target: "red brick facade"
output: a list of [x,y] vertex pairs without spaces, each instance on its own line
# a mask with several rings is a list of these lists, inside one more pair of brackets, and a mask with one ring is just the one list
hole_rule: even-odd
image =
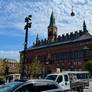
[[[29,50],[27,53],[27,59],[29,62],[33,61],[31,60],[37,56],[38,58],[46,69],[46,63],[47,61],[50,67],[51,67],[53,71],[56,71],[57,66],[58,67],[62,70],[60,71],[65,70],[85,70],[85,67],[84,66],[86,61],[91,59],[92,61],[92,40],[89,40],[85,41],[81,41],[73,43],[64,44],[50,47],[33,50]],[[86,45],[89,49],[88,51],[88,55],[86,58],[84,55],[84,49],[83,49]],[[50,58],[51,57],[49,61],[48,60],[48,54],[50,54]]]
[[[51,72],[55,72],[59,67],[60,71],[64,70],[68,70],[71,71],[69,70],[81,71],[85,70],[85,62],[89,61],[87,60],[92,60],[92,35],[89,34],[87,29],[86,28],[85,20],[83,23],[83,30],[77,31],[75,33],[71,32],[70,34],[66,33],[68,34],[60,36],[57,37],[57,27],[55,25],[55,20],[53,16],[50,18],[53,20],[50,20],[50,24],[48,28],[48,37],[47,41],[46,39],[41,41],[37,39],[36,43],[32,46],[28,48],[26,53],[27,55],[27,60],[28,64],[31,63],[32,60],[37,56],[41,63],[42,63],[43,67],[43,72],[46,72],[46,68],[49,67]],[[49,30],[52,29],[51,32],[52,32],[49,36]],[[53,22],[54,20],[54,24]]]

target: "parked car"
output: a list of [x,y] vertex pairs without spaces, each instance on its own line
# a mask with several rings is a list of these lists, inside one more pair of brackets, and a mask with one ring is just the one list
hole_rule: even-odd
[[1,88],[0,87],[0,92],[65,92],[63,91],[62,91],[61,87],[55,82],[51,80],[28,80],[30,81],[22,82],[17,82],[19,81],[12,82],[7,84]]
[[0,80],[0,85],[5,84],[5,81],[4,80]]

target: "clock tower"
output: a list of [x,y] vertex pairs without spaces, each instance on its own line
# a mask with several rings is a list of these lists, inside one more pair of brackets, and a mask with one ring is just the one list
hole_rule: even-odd
[[53,11],[52,11],[50,19],[50,23],[48,27],[48,38],[49,42],[54,42],[56,40],[57,36],[57,28],[55,24],[55,18],[53,14]]

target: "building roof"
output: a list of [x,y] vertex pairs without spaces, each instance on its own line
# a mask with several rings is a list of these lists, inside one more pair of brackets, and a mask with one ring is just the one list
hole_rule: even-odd
[[16,63],[18,61],[14,59],[4,58],[4,60],[8,63],[9,62]]
[[[70,32],[70,34],[68,33],[64,34],[66,35],[62,34],[62,36],[55,37],[57,38],[52,42],[48,40],[50,39],[45,40],[47,39],[43,40],[39,40],[38,37],[36,43],[32,44],[34,45],[26,49],[29,50],[34,50],[44,48],[50,47],[54,46],[61,45],[69,43],[74,43],[80,41],[89,40],[87,39],[92,39],[92,35],[89,34],[91,33],[88,33],[87,27],[84,19],[83,24],[83,30],[79,30],[79,32],[77,31],[74,32],[76,33]],[[52,11],[50,19],[50,23],[48,27],[48,28],[56,26],[55,25],[55,18],[53,12],[54,11]]]
[[84,34],[76,38],[67,40],[63,40],[51,43],[43,44],[45,45],[36,46],[32,46],[27,49],[28,50],[34,50],[43,48],[55,46],[64,44],[74,42],[81,41],[85,40],[92,39],[92,34],[91,36],[88,32],[88,34]]
[[88,32],[88,34],[85,34],[74,40],[75,41],[79,41],[83,40],[92,39],[92,34],[91,36]]

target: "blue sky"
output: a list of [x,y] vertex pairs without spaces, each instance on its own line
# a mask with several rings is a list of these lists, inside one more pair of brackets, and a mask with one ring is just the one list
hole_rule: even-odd
[[[19,62],[19,51],[23,50],[24,46],[24,39],[25,35],[24,24],[25,26],[24,18],[29,15],[32,14],[32,27],[33,28],[29,29],[28,42],[28,47],[32,45],[33,42],[35,42],[35,40],[37,33],[39,34],[39,38],[42,39],[47,38],[47,28],[49,24],[49,21],[52,10],[53,8],[54,15],[56,20],[56,24],[58,28],[58,35],[60,35],[72,32],[77,31],[82,29],[83,20],[85,19],[87,27],[87,28],[92,35],[92,32],[92,11],[92,0],[0,0],[0,57],[4,58],[9,57],[7,58],[17,59]],[[73,17],[70,16],[71,10],[73,5],[74,8],[73,8],[76,15]]]

